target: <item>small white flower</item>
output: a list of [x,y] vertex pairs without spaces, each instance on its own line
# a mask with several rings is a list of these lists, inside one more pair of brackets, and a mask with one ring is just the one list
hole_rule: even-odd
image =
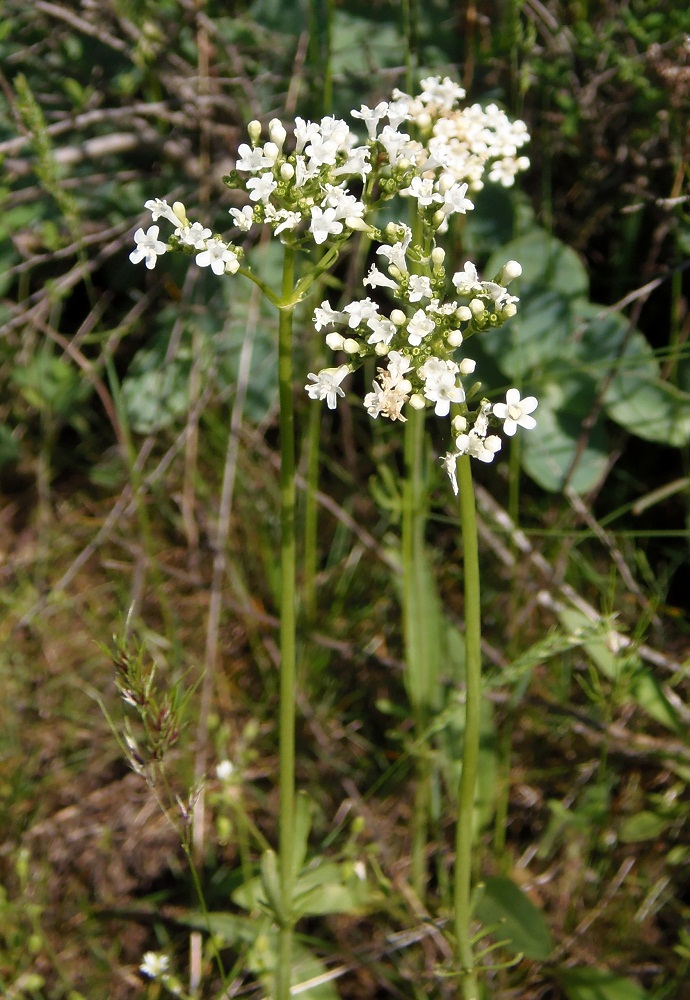
[[480,437],[472,430],[467,434],[460,434],[456,439],[457,455],[467,454],[483,462],[488,463],[492,461],[496,453],[500,450],[502,443],[500,438],[496,435],[492,435],[485,438]]
[[210,266],[214,274],[219,275],[225,273],[235,273],[239,268],[239,261],[236,255],[221,239],[215,237],[206,241],[204,250],[195,257],[198,266],[203,267]]
[[427,276],[422,276],[414,274],[409,276],[407,295],[408,301],[412,303],[418,301],[422,298],[431,298],[433,293],[432,290],[430,280]]
[[414,197],[417,201],[418,205],[426,207],[436,203],[442,203],[444,199],[438,192],[434,190],[434,179],[415,176],[408,187],[400,191],[400,195]]
[[167,245],[158,239],[159,229],[158,225],[152,225],[146,233],[141,227],[136,231],[134,235],[136,246],[129,256],[130,261],[135,264],[145,259],[146,268],[151,269],[155,267],[157,256],[164,254],[167,250]]
[[351,329],[354,329],[364,322],[371,327],[370,321],[378,317],[378,305],[368,297],[362,300],[357,300],[345,306],[344,312],[348,315],[348,324]]
[[277,183],[271,173],[266,173],[257,177],[252,177],[247,181],[246,186],[250,192],[249,196],[251,201],[260,201],[264,204],[267,204],[271,194],[277,188]]
[[142,973],[153,979],[159,979],[166,973],[169,966],[169,960],[167,956],[153,951],[145,952],[145,954],[139,968]]
[[376,139],[376,135],[378,123],[382,118],[387,116],[389,112],[389,106],[387,102],[380,102],[374,109],[370,109],[367,105],[362,105],[359,111],[351,111],[352,117],[362,120],[366,126],[369,138],[372,141]]
[[320,331],[323,327],[333,325],[340,322],[344,322],[348,318],[346,313],[334,309],[326,299],[321,304],[321,306],[316,308],[313,317],[316,331]]
[[247,232],[250,230],[254,220],[253,213],[254,209],[250,206],[244,206],[242,209],[230,208],[229,212],[236,226],[243,232]]
[[391,278],[385,275],[373,263],[367,275],[363,280],[363,285],[371,287],[387,287],[397,290],[399,287],[398,283]]
[[180,225],[181,219],[175,213],[172,206],[169,206],[166,200],[157,198],[146,201],[144,207],[152,212],[152,222],[156,222],[160,217],[164,217],[176,227]]
[[175,230],[175,235],[177,235],[182,243],[199,250],[203,249],[206,241],[212,234],[210,229],[203,227],[201,223],[195,222],[191,226],[181,227]]
[[449,452],[444,455],[442,460],[448,474],[454,494],[457,496],[459,491],[458,489],[457,474],[457,459],[459,456],[457,452]]
[[472,262],[468,261],[464,264],[463,271],[455,273],[451,279],[459,295],[467,296],[482,291],[482,287],[476,267]]
[[248,144],[241,144],[238,149],[239,157],[236,163],[236,168],[243,171],[256,172],[273,165],[273,160],[269,157],[265,155],[262,147],[257,147],[253,149]]
[[226,783],[230,781],[234,773],[235,769],[231,761],[224,759],[217,764],[216,771],[217,778],[222,782]]
[[435,323],[428,317],[423,309],[418,309],[410,320],[407,327],[408,339],[409,343],[413,346],[419,346],[423,338],[435,330]]
[[327,208],[324,210],[317,206],[311,207],[311,222],[309,228],[313,235],[315,244],[321,244],[331,235],[339,235],[343,229],[343,224],[336,219],[336,210],[333,208]]
[[320,400],[326,399],[328,409],[335,409],[337,404],[337,398],[346,396],[344,390],[340,387],[340,383],[350,370],[348,364],[337,367],[324,369],[317,374],[309,373],[308,377],[313,384],[304,386],[310,398]]
[[494,404],[493,409],[494,415],[504,421],[504,431],[509,436],[513,436],[516,432],[518,426],[528,429],[533,429],[536,425],[536,421],[530,414],[538,407],[538,400],[531,395],[521,400],[519,390],[511,387],[506,394],[506,402]]

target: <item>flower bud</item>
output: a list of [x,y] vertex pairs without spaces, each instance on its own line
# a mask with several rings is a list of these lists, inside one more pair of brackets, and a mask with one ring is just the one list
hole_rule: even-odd
[[374,348],[375,354],[380,357],[386,356],[389,350],[388,346],[382,342],[378,342]]
[[180,221],[180,225],[187,228],[190,224],[186,214],[186,210],[184,204],[179,201],[173,203],[172,209],[173,213]]
[[256,145],[261,137],[261,123],[257,120],[251,120],[247,127],[248,134],[252,144]]
[[460,330],[455,329],[449,331],[447,335],[447,339],[449,346],[455,348],[460,347],[462,343],[464,338]]
[[426,403],[424,397],[419,394],[415,394],[410,397],[409,402],[412,407],[417,410],[421,410],[425,408]]
[[515,303],[509,302],[504,305],[502,312],[503,317],[507,319],[515,315],[517,311],[517,307]]
[[282,148],[284,142],[287,134],[282,122],[278,119],[274,117],[269,123],[268,127],[270,140],[280,148]]
[[280,152],[279,147],[275,143],[268,141],[270,142],[266,142],[263,148],[264,155],[270,159],[274,164]]
[[460,373],[464,376],[471,374],[475,371],[476,363],[473,359],[466,358],[461,361],[459,365]]
[[419,128],[423,130],[428,129],[430,126],[432,121],[431,117],[429,113],[424,111],[418,115],[416,119],[416,123]]
[[455,314],[458,321],[465,322],[469,322],[472,318],[472,313],[468,306],[462,306],[458,307]]
[[469,304],[469,308],[473,316],[476,317],[481,316],[485,311],[485,305],[479,298],[473,298]]
[[434,214],[432,218],[432,222],[437,230],[446,220],[446,214],[441,210],[437,210]]
[[445,171],[440,177],[438,181],[438,189],[441,194],[445,194],[455,183],[455,179],[453,175]]
[[395,309],[391,312],[390,317],[391,321],[398,327],[405,325],[407,318],[404,312],[398,309]]
[[432,264],[435,270],[439,270],[443,266],[445,258],[445,250],[441,247],[435,247],[431,253],[431,258]]
[[500,274],[499,282],[506,285],[512,280],[518,277],[522,274],[522,268],[519,262],[510,259],[504,266]]
[[353,338],[346,338],[343,342],[342,346],[342,350],[349,354],[358,354],[360,347],[359,343]]
[[328,347],[332,350],[336,351],[342,349],[344,341],[343,336],[337,332],[331,332],[326,335],[325,341]]
[[368,232],[372,231],[372,227],[367,224],[363,218],[355,216],[347,216],[344,221],[347,227],[353,230],[364,232]]
[[293,178],[295,174],[295,169],[292,164],[285,162],[280,167],[280,175],[283,180],[289,180]]
[[456,415],[452,420],[452,425],[453,429],[456,434],[461,434],[465,432],[467,428],[467,420],[464,416],[460,415]]

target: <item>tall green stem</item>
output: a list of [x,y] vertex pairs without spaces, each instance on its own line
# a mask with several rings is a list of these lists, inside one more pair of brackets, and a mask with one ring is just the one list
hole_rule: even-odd
[[469,455],[463,455],[458,460],[457,468],[460,502],[460,513],[463,551],[466,665],[466,696],[465,727],[456,834],[456,852],[454,882],[456,961],[458,969],[462,974],[462,993],[464,1000],[478,1000],[478,987],[472,950],[471,919],[471,896],[473,821],[479,750],[481,698],[481,625],[479,564],[475,501]]
[[292,335],[294,275],[294,250],[285,246],[284,256],[281,303],[279,317],[279,389],[281,460],[280,483],[281,507],[281,588],[280,611],[280,690],[279,743],[280,775],[279,843],[281,906],[279,925],[279,951],[276,968],[276,1000],[289,1000],[291,983],[294,879],[295,741],[296,610],[295,477],[295,441],[292,364]]

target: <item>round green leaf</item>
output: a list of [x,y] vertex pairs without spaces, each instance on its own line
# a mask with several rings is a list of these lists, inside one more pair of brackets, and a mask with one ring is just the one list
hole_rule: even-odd
[[509,242],[492,255],[485,269],[486,276],[491,278],[499,272],[508,259],[515,259],[522,265],[523,273],[518,294],[523,298],[530,288],[563,292],[571,300],[589,295],[589,281],[585,268],[576,252],[542,229],[535,227],[525,234]]

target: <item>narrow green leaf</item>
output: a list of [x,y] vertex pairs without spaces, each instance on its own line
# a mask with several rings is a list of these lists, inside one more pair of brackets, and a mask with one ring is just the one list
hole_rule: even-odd
[[618,976],[608,971],[582,967],[584,968],[562,969],[558,971],[557,977],[566,995],[569,1000],[651,1000],[650,996],[646,991],[630,980]]

